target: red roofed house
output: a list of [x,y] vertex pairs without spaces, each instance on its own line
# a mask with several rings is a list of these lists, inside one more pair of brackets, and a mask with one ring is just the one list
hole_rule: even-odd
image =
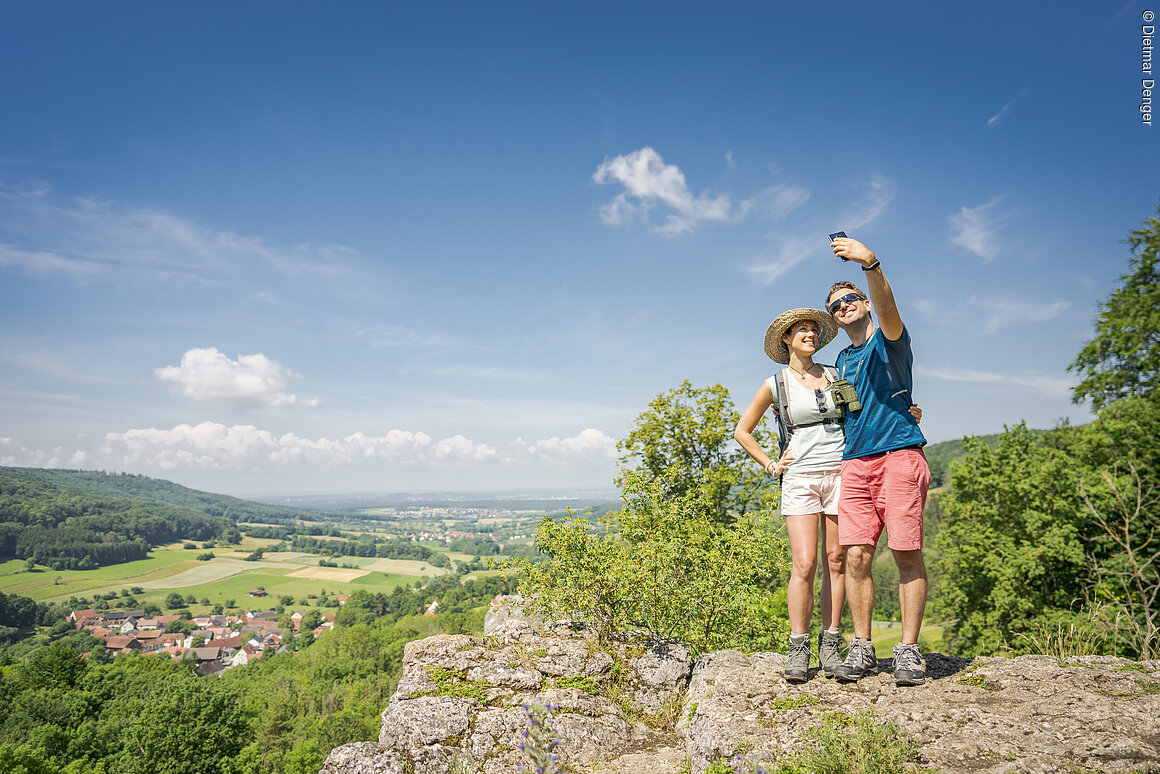
[[92,609],[75,610],[68,615],[68,620],[74,624],[75,628],[79,629],[83,627],[86,622],[93,621],[97,619],[96,611]]
[[138,652],[142,651],[143,647],[136,637],[130,636],[111,636],[105,639],[106,650],[110,651],[123,653]]

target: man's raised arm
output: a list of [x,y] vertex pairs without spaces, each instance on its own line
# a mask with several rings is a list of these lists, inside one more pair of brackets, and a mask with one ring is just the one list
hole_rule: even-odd
[[878,324],[888,340],[896,341],[902,337],[904,326],[890,285],[875,254],[859,241],[850,238],[840,237],[833,240],[833,252],[839,257],[845,258],[862,266],[866,275],[869,296],[873,307],[877,311]]

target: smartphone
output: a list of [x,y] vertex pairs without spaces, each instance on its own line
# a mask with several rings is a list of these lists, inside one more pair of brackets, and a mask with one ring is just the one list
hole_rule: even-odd
[[[828,235],[831,243],[837,238],[848,238],[844,231],[839,231]],[[850,260],[844,257],[839,256],[842,261],[847,262]]]

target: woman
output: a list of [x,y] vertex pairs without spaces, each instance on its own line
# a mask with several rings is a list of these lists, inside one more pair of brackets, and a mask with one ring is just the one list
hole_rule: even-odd
[[[837,372],[814,362],[813,355],[835,337],[838,329],[832,317],[823,310],[800,308],[781,313],[766,330],[765,351],[773,361],[787,366],[780,380],[776,374],[763,382],[751,404],[742,415],[733,436],[756,462],[772,474],[782,476],[781,511],[787,523],[793,564],[788,589],[788,608],[791,631],[785,675],[788,682],[806,681],[810,660],[809,627],[813,612],[813,586],[817,568],[819,527],[827,558],[827,571],[823,576],[821,597],[824,631],[819,635],[818,652],[820,665],[827,676],[832,676],[832,668],[843,661],[839,654],[842,643],[839,631],[841,612],[845,602],[844,553],[838,541],[837,508],[840,491],[840,467],[845,440],[841,424],[841,413],[829,390]],[[773,408],[776,415],[780,405],[788,406],[788,416],[779,418],[789,435],[780,459],[774,461],[751,435],[766,411]],[[920,419],[921,411],[912,406],[911,413]],[[778,381],[783,385],[785,394],[779,396]]]

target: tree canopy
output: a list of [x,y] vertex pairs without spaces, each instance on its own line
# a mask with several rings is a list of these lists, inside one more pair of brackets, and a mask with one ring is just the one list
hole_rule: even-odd
[[967,438],[968,456],[952,465],[952,490],[940,499],[943,521],[936,541],[935,610],[950,621],[945,639],[951,649],[968,654],[988,654],[1000,649],[1062,653],[1070,647],[1148,659],[1160,649],[1160,481],[1160,393],[1156,389],[1160,360],[1160,290],[1156,266],[1160,251],[1160,218],[1152,217],[1129,236],[1133,268],[1103,304],[1093,339],[1084,346],[1071,367],[1085,375],[1072,394],[1077,403],[1088,398],[1099,413],[1095,421],[1079,427],[1063,426],[1037,434],[1021,424],[1001,434],[995,447]]
[[1131,250],[1131,270],[1120,277],[1119,285],[1101,305],[1094,338],[1083,347],[1069,368],[1082,374],[1082,380],[1073,390],[1073,400],[1078,403],[1090,398],[1096,411],[1119,398],[1134,395],[1146,397],[1155,393],[1160,375],[1160,275],[1156,266],[1160,253],[1160,216],[1146,218],[1142,228],[1132,231],[1126,241]]
[[[618,443],[623,471],[617,478],[618,488],[626,489],[627,473],[644,475],[648,480],[665,481],[667,497],[679,497],[693,488],[702,489],[713,518],[725,524],[761,507],[775,507],[778,493],[776,485],[761,486],[765,474],[732,439],[739,415],[726,388],[720,385],[698,388],[686,380],[677,387],[657,396],[637,418],[629,434]],[[768,431],[759,425],[753,436],[766,448],[774,446]]]

